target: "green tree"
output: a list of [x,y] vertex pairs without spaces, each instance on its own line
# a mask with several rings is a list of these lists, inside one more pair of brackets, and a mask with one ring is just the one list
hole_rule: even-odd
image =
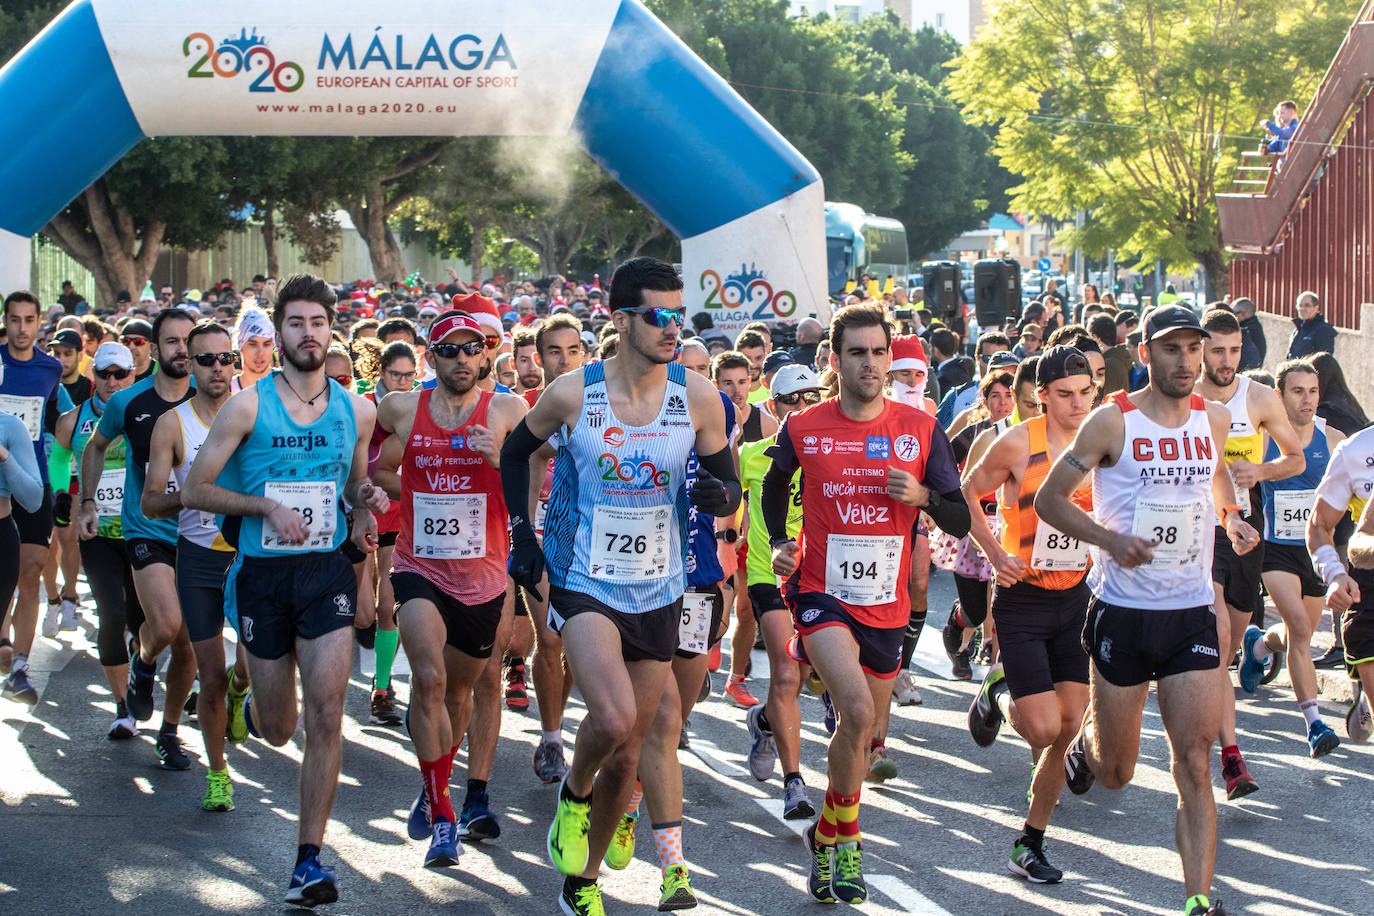
[[1359,0],[1303,0],[1288,4],[1242,0],[1060,0],[1004,0],[976,40],[966,48],[948,82],[969,120],[997,129],[995,150],[1003,165],[1024,180],[1012,190],[1015,209],[1067,220],[1078,208],[1091,213],[1083,229],[1066,231],[1065,240],[1097,255],[1112,247],[1123,257],[1147,264],[1158,259],[1185,273],[1201,263],[1208,277],[1209,295],[1218,296],[1229,287],[1227,262],[1220,235],[1214,194],[1233,173],[1243,149],[1258,147],[1257,123],[1280,98],[1307,98],[1360,4]]

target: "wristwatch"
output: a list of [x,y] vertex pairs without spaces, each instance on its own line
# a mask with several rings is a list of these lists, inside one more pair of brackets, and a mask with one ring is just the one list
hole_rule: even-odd
[[738,531],[733,527],[729,527],[715,532],[715,537],[719,540],[732,544],[737,542],[739,535]]

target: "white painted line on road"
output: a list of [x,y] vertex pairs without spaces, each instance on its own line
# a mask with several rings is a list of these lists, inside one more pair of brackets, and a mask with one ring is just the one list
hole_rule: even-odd
[[924,895],[895,876],[887,875],[870,875],[865,877],[868,885],[894,901],[902,911],[919,916],[952,916],[949,912],[936,904]]
[[734,777],[747,775],[747,771],[742,767],[726,759],[722,751],[712,742],[707,739],[691,735],[688,750],[700,759],[709,767],[721,776]]

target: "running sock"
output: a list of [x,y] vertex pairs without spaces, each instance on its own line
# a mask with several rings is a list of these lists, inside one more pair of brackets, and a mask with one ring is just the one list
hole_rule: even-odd
[[127,703],[123,700],[118,700],[116,704],[116,718],[122,719],[128,717]]
[[585,878],[579,875],[565,877],[565,886],[572,890],[576,890],[594,885],[597,879],[595,878]]
[[761,707],[760,710],[757,722],[759,727],[763,732],[771,734],[772,730],[771,726],[766,717],[766,711]]
[[563,744],[563,739],[561,729],[557,729],[550,731],[542,731],[542,739],[545,744],[561,745]]
[[452,823],[456,821],[450,798],[449,781],[449,755],[444,755],[432,761],[419,760],[419,764],[426,795],[429,802],[432,819],[443,819]]
[[927,613],[926,609],[912,610],[904,634],[901,655],[901,670],[908,670],[921,633],[925,624]]
[[487,787],[487,780],[483,780],[467,779],[466,797],[471,798],[478,795],[485,795]]
[[785,786],[790,784],[795,779],[799,781],[803,781],[800,772],[794,771],[794,772],[785,773],[783,781]]
[[815,840],[819,845],[834,846],[836,842],[837,829],[833,799],[835,793],[828,786],[820,819],[817,823],[814,834]]
[[1205,910],[1210,908],[1210,902],[1208,896],[1204,894],[1197,894],[1189,897],[1185,903],[1185,916],[1189,916],[1199,904]]
[[1005,680],[1002,680],[991,692],[993,701],[1001,713],[1004,720],[1010,723],[1012,716],[1012,712],[1013,700],[1005,684]]
[[385,691],[390,685],[391,675],[399,641],[399,630],[383,630],[378,628],[374,641],[375,663],[375,672],[373,682],[374,689]]
[[681,820],[671,823],[651,825],[660,865],[663,870],[675,865],[685,865],[685,860],[682,843],[682,831]]
[[565,778],[562,784],[560,792],[560,797],[567,800],[582,804],[589,804],[591,800],[591,791],[585,796],[578,796],[572,791]]
[[1019,842],[1022,844],[1034,849],[1042,849],[1045,835],[1044,829],[1033,828],[1028,822],[1023,824],[1023,832]]
[[836,828],[836,842],[840,844],[860,841],[861,837],[858,822],[858,813],[860,797],[860,790],[850,795],[834,792],[831,801],[834,812]]
[[1303,715],[1309,728],[1315,722],[1319,720],[1320,714],[1318,700],[1312,699],[1300,703],[1300,708]]
[[296,865],[298,867],[309,858],[318,856],[321,850],[319,846],[312,844],[299,844]]
[[156,662],[148,665],[142,661],[141,650],[133,655],[130,662],[140,676],[150,678],[156,676]]
[[173,723],[169,722],[164,719],[159,730],[159,735],[177,736],[179,723]]
[[624,812],[628,816],[637,816],[643,796],[642,783],[636,781]]
[[11,670],[15,671],[23,670],[28,668],[28,657],[27,653],[22,653],[16,652],[12,655]]

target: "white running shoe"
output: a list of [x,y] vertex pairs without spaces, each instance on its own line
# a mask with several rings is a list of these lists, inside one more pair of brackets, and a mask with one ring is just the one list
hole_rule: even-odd
[[896,675],[892,697],[898,706],[906,706],[921,705],[923,700],[914,683],[913,675],[908,670],[902,670]]
[[74,631],[78,629],[77,613],[77,606],[75,602],[70,599],[63,598],[61,602],[60,615],[60,631]]
[[50,638],[54,638],[58,635],[60,627],[60,615],[61,607],[60,603],[47,603],[46,610],[42,625],[42,636]]

